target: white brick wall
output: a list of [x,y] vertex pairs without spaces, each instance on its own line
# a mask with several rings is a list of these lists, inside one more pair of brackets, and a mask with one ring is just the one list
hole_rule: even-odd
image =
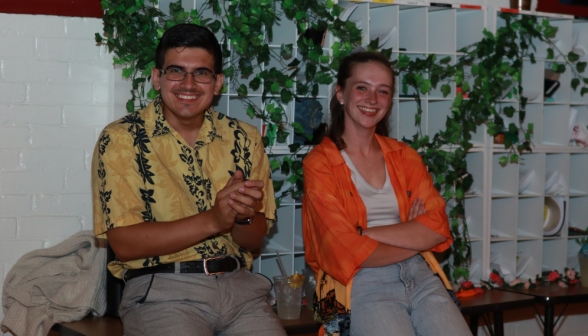
[[[123,81],[114,77],[112,57],[103,47],[96,46],[94,34],[102,31],[103,25],[100,19],[75,18],[35,15],[0,14],[0,284],[4,282],[5,275],[22,255],[32,250],[55,245],[81,229],[92,229],[92,213],[89,170],[92,151],[99,132],[114,116],[114,85]],[[117,116],[124,115],[124,111],[118,111]]]

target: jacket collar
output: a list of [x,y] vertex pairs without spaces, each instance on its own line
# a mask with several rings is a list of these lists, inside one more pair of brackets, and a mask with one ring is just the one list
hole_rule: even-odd
[[[319,146],[323,147],[327,158],[332,167],[338,165],[345,163],[343,156],[340,153],[333,141],[326,135],[321,142]],[[382,150],[384,156],[386,156],[388,153],[402,149],[402,145],[397,140],[375,134],[375,136],[379,143]]]

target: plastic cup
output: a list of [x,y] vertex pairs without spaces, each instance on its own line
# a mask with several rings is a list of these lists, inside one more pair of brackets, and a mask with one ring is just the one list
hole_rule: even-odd
[[291,286],[289,278],[284,276],[274,276],[274,287],[277,304],[277,312],[280,319],[287,320],[298,319],[300,318],[303,287],[301,286],[297,288]]
[[314,276],[314,272],[310,269],[303,269],[301,273],[305,276],[304,289],[306,300],[306,305],[309,310],[313,310],[313,298],[315,293],[316,285],[316,281]]

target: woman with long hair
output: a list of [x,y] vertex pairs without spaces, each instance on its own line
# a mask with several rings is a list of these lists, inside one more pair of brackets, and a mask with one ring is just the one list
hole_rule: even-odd
[[383,54],[363,51],[351,54],[342,61],[339,69],[335,91],[330,104],[331,122],[325,138],[304,159],[305,192],[303,199],[303,228],[306,260],[317,276],[317,286],[314,300],[315,318],[323,322],[321,331],[329,335],[375,336],[382,335],[471,335],[464,318],[448,293],[451,287],[431,251],[441,252],[449,248],[452,242],[443,199],[435,188],[419,154],[409,146],[388,137],[390,116],[394,89],[394,74],[389,60]]

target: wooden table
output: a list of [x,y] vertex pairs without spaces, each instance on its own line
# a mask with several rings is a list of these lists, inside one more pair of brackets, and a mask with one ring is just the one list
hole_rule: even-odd
[[477,295],[459,299],[461,306],[461,311],[463,315],[470,316],[470,329],[473,335],[477,335],[478,325],[478,321],[481,316],[485,314],[493,314],[494,331],[487,325],[491,335],[500,336],[504,336],[503,317],[503,311],[508,310],[531,307],[535,305],[535,299],[533,296],[516,293],[497,290],[490,290],[482,295]]
[[[57,324],[53,326],[48,336],[123,336],[123,329],[122,324],[119,318],[109,317],[99,317],[89,316],[79,321],[77,321]],[[312,312],[305,307],[307,306],[302,306],[301,315],[299,319],[293,320],[281,320],[283,326],[286,331],[287,335],[306,336],[316,336],[319,328],[321,325],[313,320]]]
[[535,303],[545,306],[544,319],[540,319],[544,327],[544,336],[552,336],[556,325],[560,317],[554,322],[554,306],[558,304],[563,304],[565,305],[563,313],[568,304],[588,302],[588,287],[582,287],[581,283],[565,288],[560,287],[557,283],[539,286],[533,289],[515,288],[517,289],[502,289],[506,291],[518,293],[534,296]]

